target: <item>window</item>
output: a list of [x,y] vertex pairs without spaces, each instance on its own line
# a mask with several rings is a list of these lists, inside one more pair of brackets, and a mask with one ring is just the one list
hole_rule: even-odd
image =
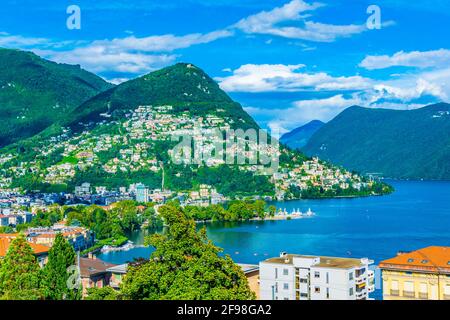
[[308,298],[308,294],[306,293],[300,293],[300,297],[306,298],[307,296]]
[[287,269],[283,269],[283,275],[287,276],[288,274],[289,276],[289,270]]
[[314,275],[315,278],[320,278],[320,272],[315,272]]
[[329,274],[327,271],[326,276],[326,283],[329,284]]
[[316,293],[320,293],[320,287],[315,287],[314,292]]
[[409,260],[408,258],[408,263],[410,263],[414,262],[414,259],[410,258]]
[[349,280],[353,280],[354,278],[353,272],[350,272],[349,275]]
[[288,283],[284,283],[283,288],[284,290],[288,290],[289,288],[289,284]]
[[427,293],[428,291],[428,287],[427,283],[420,283],[420,292],[423,293]]
[[309,281],[305,278],[301,278],[300,281],[300,283],[306,283]]
[[279,269],[275,268],[275,279],[279,278],[278,277],[278,270]]
[[422,260],[421,263],[424,264],[428,263],[428,260]]
[[284,300],[289,300],[289,298],[287,297],[285,297]]
[[326,298],[329,299],[330,297],[330,295],[329,288],[326,288]]
[[353,296],[354,290],[355,289],[351,288],[349,290],[349,296]]

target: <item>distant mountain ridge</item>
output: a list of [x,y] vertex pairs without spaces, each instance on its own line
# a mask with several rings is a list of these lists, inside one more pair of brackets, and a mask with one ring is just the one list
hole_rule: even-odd
[[2,125],[0,131],[0,148],[11,143],[34,135],[67,115],[86,100],[114,86],[101,78],[74,65],[60,64],[43,59],[33,53],[17,50],[4,49],[0,48],[0,121]]
[[408,179],[431,179],[446,180],[450,179],[450,104],[440,103],[418,109],[406,111],[382,109],[372,109],[353,106],[345,110],[321,128],[310,140],[303,150],[309,155],[313,155],[350,169],[365,173],[377,173],[385,177]]
[[289,132],[282,135],[280,141],[288,146],[293,149],[300,149],[306,145],[313,134],[319,130],[325,123],[319,120],[313,120],[308,123]]

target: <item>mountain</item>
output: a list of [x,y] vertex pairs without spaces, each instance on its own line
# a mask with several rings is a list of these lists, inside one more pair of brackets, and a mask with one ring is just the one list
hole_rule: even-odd
[[30,52],[0,48],[0,119],[2,127],[0,131],[0,147],[34,135],[55,122],[60,120],[88,99],[113,86],[101,78],[74,65],[60,64],[43,59]]
[[[29,191],[52,192],[74,191],[76,186],[88,181],[93,187],[111,190],[142,183],[152,189],[162,188],[186,195],[210,188],[211,193],[217,192],[227,197],[274,196],[283,199],[306,197],[324,197],[379,194],[390,191],[387,186],[314,159],[308,159],[302,153],[285,148],[264,144],[264,140],[252,140],[250,136],[233,138],[234,146],[229,148],[230,139],[224,140],[224,133],[232,129],[259,129],[257,123],[245,112],[240,104],[234,101],[201,69],[191,64],[179,63],[108,89],[89,99],[38,134],[0,149],[0,191]],[[216,151],[225,145],[227,152],[237,152],[231,157],[216,157]],[[249,159],[257,150],[259,160],[268,159],[270,163],[250,163]],[[198,161],[193,155],[210,155]],[[247,161],[237,163],[243,154]],[[276,166],[273,171],[268,171],[268,165]],[[178,159],[181,154],[191,156]]]
[[369,173],[377,173],[386,177],[416,179],[450,179],[450,104],[440,103],[418,109],[405,111],[381,109],[371,109],[355,106],[348,108],[314,134],[303,150],[307,153],[360,172]]
[[314,120],[285,134],[281,136],[280,141],[281,142],[293,149],[300,149],[305,146],[313,134],[321,128],[325,124],[319,120]]

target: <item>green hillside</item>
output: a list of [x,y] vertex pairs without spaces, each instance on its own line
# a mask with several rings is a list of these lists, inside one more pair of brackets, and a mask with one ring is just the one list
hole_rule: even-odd
[[142,105],[169,105],[173,106],[172,114],[188,112],[193,116],[203,116],[207,114],[216,114],[222,117],[229,117],[233,118],[237,127],[258,127],[256,123],[243,109],[240,104],[235,102],[224,92],[219,88],[218,84],[199,68],[191,64],[179,63],[178,64],[159,70],[133,80],[128,81],[98,95],[80,105],[62,124],[76,130],[80,128],[79,122],[84,124],[102,119],[100,114],[106,112],[117,118],[123,117],[123,113]]
[[30,52],[0,48],[0,121],[2,125],[0,131],[0,147],[34,135],[55,122],[63,120],[67,115],[82,103],[102,91],[113,86],[97,76],[82,69],[78,66],[63,64],[59,64],[45,60]]
[[378,173],[385,177],[419,179],[450,179],[450,104],[441,103],[414,110],[406,111],[379,109],[369,109],[355,106],[348,108],[314,134],[307,145],[303,150],[310,155],[316,155],[322,159],[331,161],[351,169],[366,173]]
[[[228,197],[265,196],[274,196],[278,198],[323,197],[378,194],[391,191],[387,186],[368,180],[337,167],[307,158],[301,153],[284,148],[258,146],[257,142],[241,138],[233,150],[240,155],[247,154],[254,150],[259,150],[259,156],[279,157],[280,166],[267,174],[267,166],[251,163],[247,160],[243,163],[226,163],[225,158],[194,162],[192,157],[178,162],[170,155],[181,137],[203,136],[202,146],[193,152],[212,150],[218,145],[223,145],[223,134],[230,129],[259,129],[258,125],[243,109],[240,104],[229,98],[210,77],[197,67],[190,64],[179,63],[109,89],[88,100],[37,135],[10,145],[0,150],[0,190],[54,192],[71,191],[83,182],[89,182],[94,187],[104,187],[110,190],[129,186],[135,183],[143,183],[153,189],[161,188],[164,175],[164,188],[187,194],[205,185]],[[208,132],[221,134],[210,136],[205,136]],[[190,147],[198,143],[189,142]]]

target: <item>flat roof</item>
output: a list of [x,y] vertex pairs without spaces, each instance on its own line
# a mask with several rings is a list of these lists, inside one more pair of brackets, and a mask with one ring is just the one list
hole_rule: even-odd
[[245,274],[248,273],[253,272],[259,270],[259,265],[249,264],[237,263],[237,264],[242,270]]
[[355,267],[359,267],[363,266],[361,259],[351,258],[332,257],[324,256],[313,256],[292,254],[288,254],[284,257],[279,257],[269,258],[263,262],[289,265],[293,264],[293,257],[300,258],[320,258],[320,262],[313,265],[314,267],[333,268],[338,268],[347,269]]

